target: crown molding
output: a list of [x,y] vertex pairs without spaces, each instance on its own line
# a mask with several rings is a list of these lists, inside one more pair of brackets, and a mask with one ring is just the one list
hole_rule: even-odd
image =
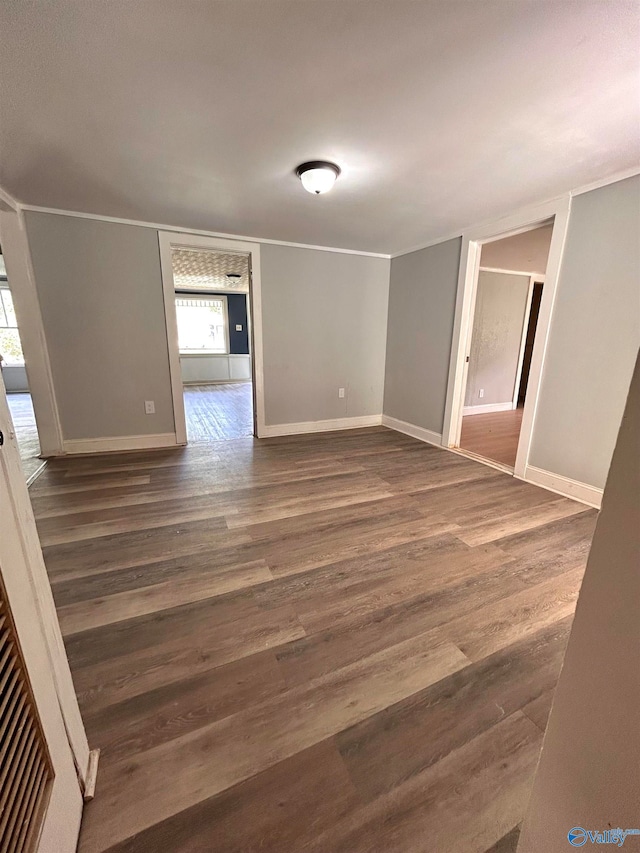
[[27,204],[18,205],[22,210],[43,213],[142,227],[163,231],[201,236],[244,241],[295,248],[385,259],[390,259],[391,254],[369,252],[336,247],[332,247],[277,240],[273,239],[222,232],[217,232],[200,229],[195,229],[172,225],[109,216],[98,214],[45,207]]
[[[300,243],[246,235],[187,228],[179,226],[103,215],[99,214],[61,209],[21,203],[0,187],[0,204],[4,203],[14,210],[23,210],[95,220],[195,235],[247,241],[303,249],[386,259],[393,259],[441,244],[450,240],[461,238],[466,232],[483,230],[488,221],[468,225],[414,246],[394,253],[379,253],[343,248]],[[562,198],[571,198],[595,190],[640,174],[640,166],[635,166],[573,189],[538,204],[530,205],[527,209],[556,202]],[[489,221],[494,223],[502,217],[498,217]],[[508,214],[503,218],[510,218],[513,214]]]
[[20,206],[18,201],[11,196],[6,190],[0,186],[0,210],[7,210],[18,211]]
[[571,191],[570,194],[573,197],[592,191],[629,178],[634,177],[640,174],[640,165],[629,169],[617,172],[607,177],[582,186]]
[[[555,203],[561,199],[571,198],[618,182],[640,174],[640,165],[614,173],[606,177],[560,194],[550,199],[522,208],[515,213]],[[433,239],[428,242],[394,253],[390,254],[392,260],[401,256],[435,246],[453,239],[460,238],[469,232],[483,231],[487,225],[494,224],[501,219],[511,219],[515,214],[507,214],[491,220],[469,225]]]

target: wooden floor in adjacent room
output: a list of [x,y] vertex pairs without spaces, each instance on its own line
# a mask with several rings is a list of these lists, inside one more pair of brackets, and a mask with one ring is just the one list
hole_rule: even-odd
[[251,436],[253,432],[253,411],[252,384],[248,382],[234,382],[203,385],[186,385],[183,390],[188,441],[193,443],[208,442],[214,440],[227,440]]
[[96,797],[85,809],[79,853],[253,853],[478,853],[514,850],[568,636],[597,512],[466,458],[381,428],[263,440],[245,439],[197,445],[180,450],[53,460],[30,490],[90,745],[102,749]]
[[484,458],[492,460],[513,468],[515,464],[522,421],[523,407],[503,412],[477,414],[464,416],[462,420],[462,428],[460,442],[460,448],[471,452]]

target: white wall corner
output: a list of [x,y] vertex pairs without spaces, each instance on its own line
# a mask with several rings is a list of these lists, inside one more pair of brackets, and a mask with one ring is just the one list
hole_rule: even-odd
[[395,418],[387,415],[383,414],[381,419],[382,425],[389,428],[407,435],[421,441],[438,446],[442,446],[442,435],[435,432]]
[[88,439],[75,439],[65,440],[63,444],[64,454],[81,454],[96,453],[119,452],[135,450],[156,449],[179,446],[175,433],[137,435],[110,437],[103,437]]
[[260,438],[264,438],[311,433],[355,429],[382,425],[382,415],[367,415],[362,416],[315,421],[283,424],[265,425],[260,431]]
[[539,486],[566,497],[579,501],[597,509],[601,508],[603,489],[598,488],[527,464],[523,477],[518,478]]

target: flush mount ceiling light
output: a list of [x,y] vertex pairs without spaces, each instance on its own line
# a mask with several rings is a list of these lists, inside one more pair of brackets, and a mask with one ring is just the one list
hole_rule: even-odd
[[304,163],[297,167],[296,172],[306,190],[313,194],[319,194],[327,192],[332,188],[341,171],[337,165],[326,161],[310,161]]
[[227,273],[226,276],[229,281],[233,284],[237,284],[242,277],[242,275],[238,273]]

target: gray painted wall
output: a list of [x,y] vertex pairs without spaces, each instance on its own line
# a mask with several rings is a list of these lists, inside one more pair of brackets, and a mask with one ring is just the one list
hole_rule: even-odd
[[[530,465],[600,488],[604,487],[640,337],[640,175],[578,196],[573,201],[533,435]],[[392,259],[384,413],[419,426],[441,433],[455,305],[460,239]]]
[[[42,213],[26,212],[26,225],[64,439],[97,438],[174,432],[174,425],[157,232],[148,228]],[[144,415],[144,400],[155,400],[156,415]]]
[[[384,390],[384,413],[438,433],[442,431],[461,242],[459,238],[392,260],[383,259],[265,244],[262,249],[265,391],[267,424],[274,424],[379,414]],[[27,211],[27,230],[65,439],[174,432],[156,229]],[[547,470],[600,488],[604,483],[640,337],[640,177],[633,178],[574,198],[529,463]],[[156,400],[156,416],[144,415],[143,400]],[[337,398],[338,386],[348,389],[345,400]]]
[[601,488],[605,482],[640,341],[640,180],[638,176],[575,197],[573,201],[545,365],[530,457],[531,465]]
[[[513,402],[525,318],[530,280],[528,276],[524,276],[487,272],[479,272],[465,401],[466,406],[478,406]],[[479,393],[482,388],[484,395],[481,399]]]
[[[73,439],[174,432],[157,231],[152,228],[27,211],[27,229],[64,437]],[[263,323],[266,423],[275,424],[380,414],[382,406],[390,260],[349,254],[262,245]],[[155,400],[156,416],[144,415],[144,400]],[[346,388],[345,399],[338,398],[338,387]]]
[[[638,738],[640,698],[640,669],[637,662],[640,645],[640,621],[637,614],[640,597],[640,439],[640,362],[636,367],[608,479],[576,611],[571,634],[548,725],[528,811],[518,847],[519,853],[563,853],[571,848],[567,840],[567,831],[576,826],[601,831],[611,828],[638,828],[640,793],[640,743]],[[628,838],[624,850],[638,850],[638,838]],[[601,849],[620,849],[615,844]]]
[[391,267],[384,404],[384,414],[438,433],[442,433],[461,247],[461,239],[457,238],[437,245],[392,259]]
[[[378,258],[265,244],[261,248],[261,263],[266,423],[271,425],[380,414],[382,406],[389,283],[389,260]],[[347,389],[345,399],[338,398],[339,387]]]

